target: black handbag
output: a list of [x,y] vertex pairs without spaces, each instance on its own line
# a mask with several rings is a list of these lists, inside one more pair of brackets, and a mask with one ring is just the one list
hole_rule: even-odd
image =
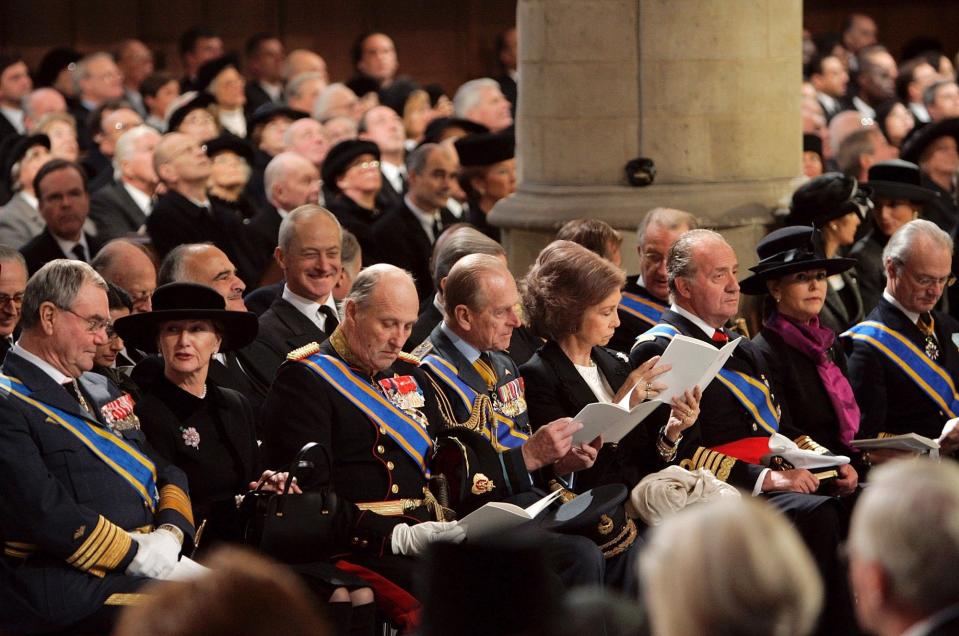
[[307,458],[313,451],[320,450],[331,475],[332,465],[328,450],[323,446],[311,441],[301,449],[291,463],[283,492],[268,492],[263,490],[263,482],[245,496],[240,508],[245,542],[279,561],[287,563],[301,563],[325,560],[337,551],[337,538],[336,525],[338,510],[337,498],[332,489],[331,478],[316,489],[297,494],[289,494],[293,478],[302,483],[304,474],[315,468],[315,464]]

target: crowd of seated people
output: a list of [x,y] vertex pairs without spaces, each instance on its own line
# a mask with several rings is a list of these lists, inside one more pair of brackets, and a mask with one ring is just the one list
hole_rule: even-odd
[[[286,50],[280,37],[257,32],[235,56],[211,28],[191,27],[180,39],[182,78],[154,65],[153,51],[137,38],[121,41],[109,52],[52,48],[34,70],[15,54],[0,59],[0,633],[383,633],[573,634],[601,623],[605,634],[953,634],[959,621],[959,591],[949,573],[959,565],[959,296],[955,296],[959,98],[954,68],[937,43],[917,38],[896,62],[867,15],[853,14],[836,34],[804,34],[803,171],[784,210],[774,210],[748,273],[726,239],[684,209],[639,207],[630,227],[615,228],[589,214],[563,224],[526,272],[512,272],[490,210],[515,191],[516,29],[496,38],[501,76],[469,80],[451,92],[400,73],[398,48],[385,32],[362,33],[351,51],[355,74],[333,79],[317,51]],[[321,544],[267,548],[249,490],[309,504],[319,492],[337,495]],[[736,343],[711,382],[673,389],[666,350],[684,340],[710,351]],[[482,537],[465,517],[491,503],[525,508],[552,494],[556,499],[530,523]],[[642,423],[611,438],[584,431],[581,410],[598,402],[644,413]],[[769,457],[783,443],[818,459],[814,466]],[[627,276],[622,258],[634,237],[639,269]],[[307,462],[298,453],[311,442],[321,451]]]

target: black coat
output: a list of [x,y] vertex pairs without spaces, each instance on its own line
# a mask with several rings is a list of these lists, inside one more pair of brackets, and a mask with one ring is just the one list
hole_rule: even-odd
[[244,302],[248,310],[260,316],[266,312],[275,300],[281,297],[285,281],[281,280],[275,283],[257,288],[244,297]]
[[853,270],[849,270],[840,274],[845,284],[844,288],[840,291],[836,291],[832,286],[827,284],[827,291],[823,307],[819,316],[820,324],[831,329],[838,334],[843,332],[850,327],[862,321],[864,315],[863,302],[859,292],[858,283]]
[[246,348],[251,363],[249,371],[263,384],[268,386],[272,383],[277,371],[290,352],[311,342],[323,342],[333,332],[330,328],[328,333],[319,329],[314,322],[304,315],[289,302],[279,296],[268,310],[259,317],[259,330],[256,340]]
[[[531,424],[534,430],[559,418],[574,417],[587,405],[599,401],[592,390],[556,342],[548,341],[519,369],[526,383],[526,398]],[[575,490],[581,492],[604,483],[622,483],[632,486],[650,472],[662,468],[662,461],[655,450],[656,430],[651,433],[641,424],[617,445],[609,444],[604,445],[593,467],[576,475],[574,482]],[[622,386],[631,371],[629,360],[624,354],[604,347],[594,346],[591,353],[591,358],[615,394]]]
[[405,187],[403,191],[397,191],[390,180],[381,171],[381,188],[376,197],[376,205],[377,209],[385,211],[395,208],[403,204],[403,197],[405,193]]
[[[763,358],[773,392],[780,398],[779,404],[785,417],[798,429],[828,448],[838,453],[849,454],[850,450],[840,441],[838,418],[813,361],[796,349],[789,345],[777,334],[764,327],[751,342]],[[846,358],[838,338],[827,354],[848,378]]]
[[[650,322],[644,317],[638,316],[624,308],[622,303],[617,310],[620,324],[616,329],[613,336],[608,344],[609,348],[626,353],[630,351],[638,336],[654,326],[656,322]],[[662,306],[664,311],[668,307],[669,303],[652,295],[643,287],[638,284],[638,275],[628,277],[623,292],[634,294],[644,299]]]
[[272,259],[278,243],[278,234],[282,219],[274,206],[270,205],[261,210],[246,222],[250,242],[258,257],[263,261],[264,265]]
[[[874,438],[881,432],[895,434],[913,432],[936,440],[941,434],[943,426],[949,418],[906,374],[872,346],[862,341],[847,339],[847,349],[851,346],[848,364],[850,378],[862,415],[859,438]],[[947,315],[933,311],[933,316],[940,354],[938,362],[956,384],[959,380],[959,322]],[[887,300],[882,299],[867,319],[879,322],[901,333],[920,350],[924,351],[925,341],[917,326]]]
[[104,243],[116,238],[136,233],[145,223],[147,217],[128,193],[122,182],[113,182],[92,194],[90,198],[90,218],[97,227],[97,238]]
[[411,333],[402,350],[409,352],[415,349],[428,339],[434,327],[440,323],[443,319],[443,313],[436,307],[433,295],[421,303],[419,316],[413,326]]
[[327,208],[336,216],[343,228],[349,230],[356,237],[362,252],[362,263],[364,267],[380,262],[380,247],[373,231],[374,224],[381,215],[378,211],[364,208],[348,197],[342,194],[338,194],[331,198],[327,198]]
[[260,267],[250,247],[245,227],[233,211],[212,203],[209,209],[198,206],[178,192],[171,190],[159,198],[146,222],[147,231],[160,259],[176,246],[187,243],[211,242],[225,253],[237,269],[240,276],[247,285],[256,285]]
[[373,225],[373,236],[378,245],[385,246],[381,251],[382,261],[394,265],[411,273],[415,280],[418,296],[421,303],[431,298],[435,291],[430,270],[430,258],[432,253],[433,243],[424,230],[418,219],[401,198],[399,205],[387,210]]
[[[42,233],[36,236],[19,250],[26,261],[28,271],[30,275],[34,273],[49,261],[57,259],[76,259],[73,254],[64,254],[58,243],[47,228]],[[102,244],[97,238],[85,233],[88,255],[88,259],[92,260]]]
[[921,172],[921,186],[940,194],[934,200],[923,207],[922,217],[937,224],[945,232],[953,234],[959,226],[959,205],[957,205],[955,192],[950,192],[943,189],[924,172]]
[[[56,629],[69,631],[68,626],[97,612],[111,594],[133,592],[150,580],[124,574],[138,549],[126,532],[150,524],[173,523],[192,541],[193,524],[171,505],[171,488],[181,498],[187,491],[185,474],[177,468],[159,460],[156,466],[158,491],[169,485],[154,514],[124,479],[65,427],[50,424],[50,419],[42,410],[6,393],[0,397],[0,530],[3,540],[31,545],[34,553],[25,560],[8,557],[0,558],[0,630],[11,633],[34,633]],[[31,390],[33,399],[84,419],[93,428],[106,430],[101,408],[122,395],[104,377],[86,372],[78,380],[82,394],[96,414],[95,418],[42,370],[18,355],[8,354],[2,372],[18,379]],[[127,428],[120,433],[127,443],[157,460],[138,428]]]
[[858,286],[863,306],[864,313],[868,314],[876,307],[886,285],[885,269],[883,263],[882,252],[889,238],[884,236],[874,227],[853,246],[848,256],[857,261],[856,269]]
[[[238,392],[207,382],[207,397],[201,400],[174,385],[165,377],[152,384],[135,408],[143,431],[153,448],[164,458],[184,471],[191,485],[191,500],[195,522],[198,526],[203,520],[207,520],[202,542],[206,547],[221,539],[239,539],[236,514],[235,495],[245,493],[249,483],[257,478],[261,472],[253,412],[248,401]],[[199,441],[193,445],[187,431],[197,432]]]

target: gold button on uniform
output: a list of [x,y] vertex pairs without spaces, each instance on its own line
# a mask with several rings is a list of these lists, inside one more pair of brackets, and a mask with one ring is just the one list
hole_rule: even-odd
[[397,494],[399,490],[399,488],[397,484],[393,484],[391,487],[391,491],[393,494]]
[[758,431],[758,425],[755,423],[752,424],[752,430],[755,431],[753,432]]
[[385,453],[385,447],[382,445],[377,445],[375,449],[377,453],[381,455]]
[[394,463],[391,461],[389,461],[388,460],[387,465],[388,470],[393,470],[395,467]]
[[383,427],[379,427],[379,433],[383,435],[387,434],[386,433],[386,429]]

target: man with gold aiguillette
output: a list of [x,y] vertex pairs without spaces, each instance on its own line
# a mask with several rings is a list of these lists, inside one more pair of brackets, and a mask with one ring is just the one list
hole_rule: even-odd
[[0,378],[0,527],[4,553],[0,560],[0,633],[107,631],[120,608],[137,601],[137,591],[153,578],[166,578],[176,567],[183,542],[192,543],[194,529],[185,476],[178,468],[153,463],[128,398],[104,377],[90,372],[97,346],[106,342],[109,317],[106,282],[87,264],[76,260],[53,260],[41,268],[26,285],[21,319],[22,335],[6,356]]

